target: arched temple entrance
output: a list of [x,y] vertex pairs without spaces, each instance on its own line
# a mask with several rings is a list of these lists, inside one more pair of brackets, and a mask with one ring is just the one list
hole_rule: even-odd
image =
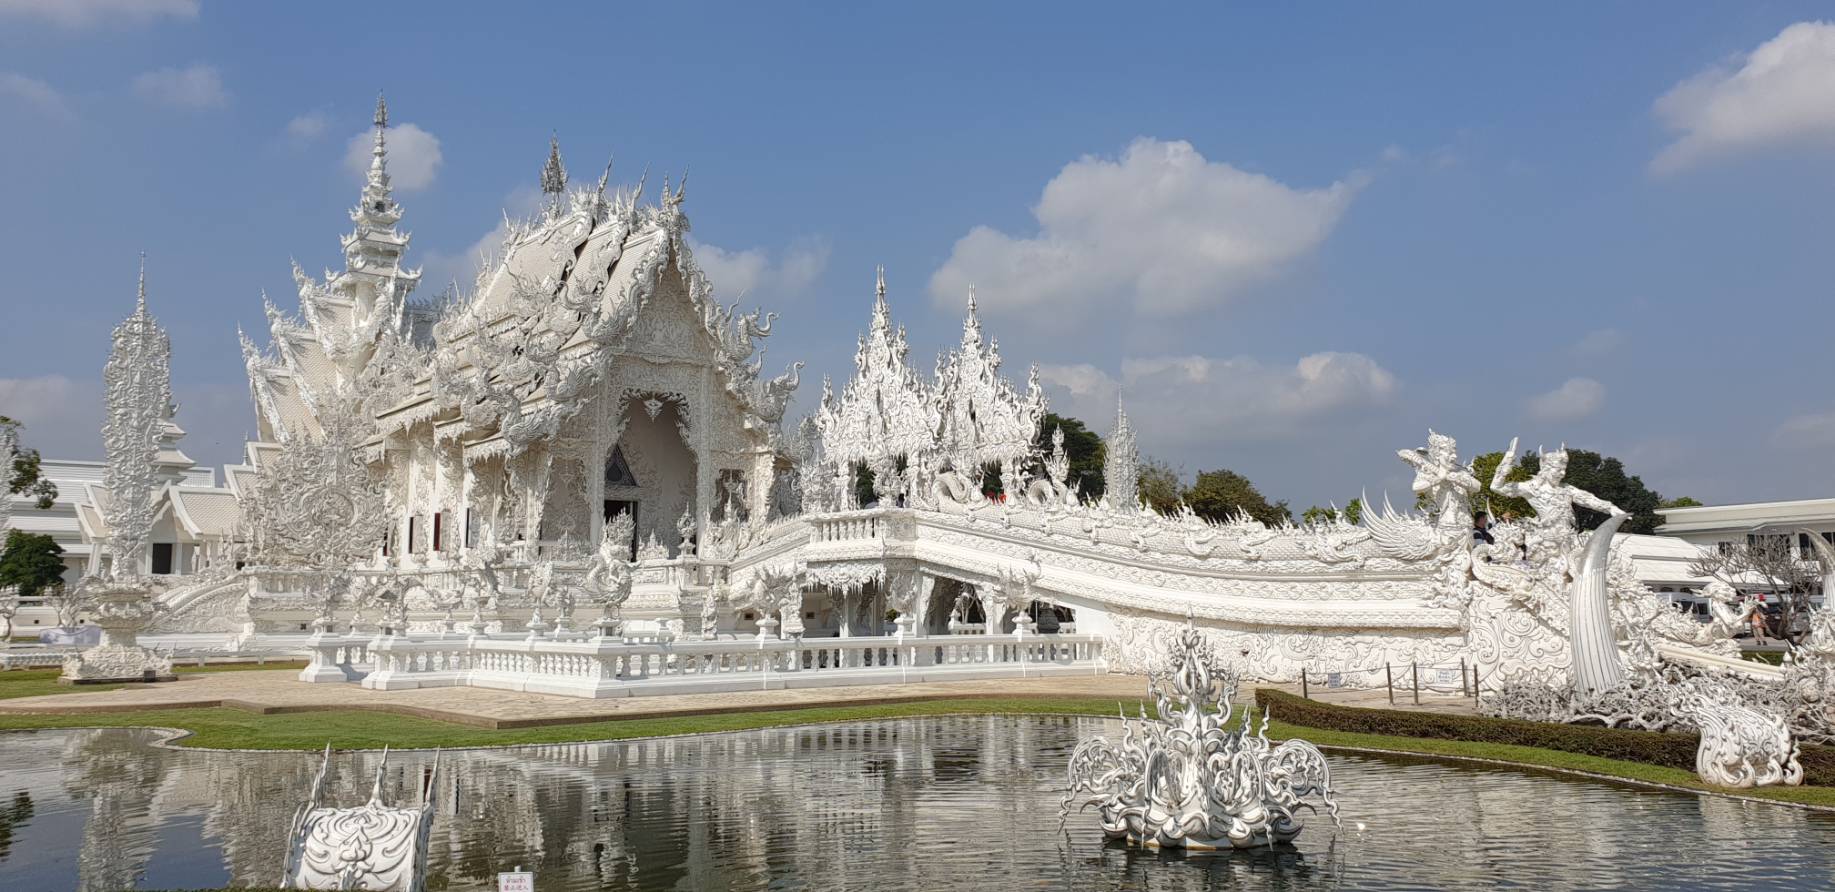
[[682,538],[680,523],[685,512],[694,518],[698,460],[690,448],[686,412],[680,397],[652,394],[628,394],[624,399],[621,434],[608,452],[603,463],[603,490],[600,508],[602,518],[608,520],[619,511],[632,511],[635,524],[635,547],[654,540],[674,552],[679,551]]

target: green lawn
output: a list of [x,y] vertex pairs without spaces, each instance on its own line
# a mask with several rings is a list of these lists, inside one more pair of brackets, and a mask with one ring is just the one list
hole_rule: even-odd
[[[87,727],[170,727],[193,732],[180,745],[221,748],[320,750],[329,742],[335,749],[461,747],[580,742],[741,730],[780,726],[944,714],[1115,714],[1117,701],[1110,699],[1001,698],[940,700],[909,703],[804,708],[730,714],[613,720],[504,730],[491,730],[426,719],[362,710],[336,710],[264,715],[226,708],[181,709],[71,715],[0,715],[0,730]],[[1125,701],[1131,713],[1139,701]]]
[[[1381,750],[1435,756],[1499,761],[1559,770],[1575,771],[1696,790],[1728,792],[1702,783],[1693,772],[1674,768],[1531,747],[1501,744],[1369,734],[1307,728],[1273,720],[1269,727],[1269,736],[1280,738],[1301,737],[1323,747]],[[1772,787],[1740,791],[1735,794],[1771,800],[1835,808],[1835,787]]]
[[[56,680],[61,674],[61,669],[0,670],[0,700],[43,695],[95,692],[125,687],[129,685],[92,685],[76,686],[59,684]],[[224,663],[199,667],[195,665],[175,665],[175,674],[188,674],[281,669],[291,668],[297,670],[306,664],[302,661],[269,661],[265,666],[252,663]]]
[[[76,715],[0,715],[0,731],[86,727],[167,727],[191,732],[179,745],[216,748],[319,750],[329,742],[336,749],[463,747],[597,741],[946,714],[1001,715],[1059,714],[1116,716],[1118,701],[1106,698],[945,699],[910,703],[801,708],[715,715],[625,719],[505,730],[492,730],[380,712],[349,710],[263,715],[226,708],[157,710]],[[1575,771],[1696,790],[1711,790],[1689,771],[1531,747],[1344,732],[1300,727],[1276,721],[1270,724],[1269,735],[1281,739],[1299,736],[1323,747],[1382,750],[1431,756],[1491,760],[1549,769]],[[1835,808],[1835,787],[1770,788],[1743,792],[1757,798]],[[55,671],[0,673],[0,697],[27,696],[35,685],[47,685],[62,693],[71,689],[54,685]],[[1142,701],[1129,699],[1118,704],[1132,716]],[[202,671],[229,671],[245,667],[221,666]]]

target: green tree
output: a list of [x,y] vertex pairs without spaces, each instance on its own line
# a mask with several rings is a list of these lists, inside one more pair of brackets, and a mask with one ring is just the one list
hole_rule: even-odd
[[4,552],[0,554],[0,587],[16,586],[19,595],[27,597],[35,596],[50,587],[60,584],[65,568],[62,558],[63,550],[51,536],[12,530],[7,535]]
[[1660,502],[1658,507],[1664,509],[1688,508],[1693,507],[1704,507],[1703,503],[1691,497],[1686,496],[1682,496],[1671,499],[1665,499]]
[[1326,506],[1311,506],[1302,513],[1301,518],[1307,524],[1322,523],[1340,519],[1353,526],[1360,522],[1362,507],[1361,499],[1353,498],[1342,509]]
[[1087,428],[1079,419],[1047,413],[1042,422],[1035,443],[1042,455],[1050,455],[1053,432],[1061,427],[1064,432],[1064,449],[1069,461],[1067,483],[1077,487],[1083,497],[1093,499],[1100,497],[1105,492],[1104,461],[1104,442],[1100,436]]
[[[50,509],[59,493],[52,481],[42,476],[40,456],[37,450],[17,447],[8,479],[7,495],[32,495],[36,507],[41,510]],[[12,418],[0,415],[0,428],[4,428],[16,438],[23,425]]]
[[863,507],[874,503],[878,498],[875,490],[876,476],[873,470],[864,462],[855,463],[854,487],[856,504]]
[[[1590,492],[1611,502],[1631,515],[1620,528],[1621,532],[1653,534],[1662,521],[1656,510],[1661,502],[1661,496],[1643,483],[1640,477],[1628,474],[1622,462],[1618,459],[1587,450],[1570,449],[1565,482]],[[1576,524],[1580,530],[1594,530],[1607,519],[1607,514],[1576,506]]]
[[1213,520],[1226,520],[1240,511],[1261,522],[1272,526],[1291,519],[1290,511],[1284,501],[1272,503],[1243,475],[1226,469],[1200,472],[1192,486],[1184,492],[1184,500],[1198,515]]
[[[1524,499],[1496,494],[1491,487],[1491,480],[1503,456],[1502,450],[1478,455],[1472,462],[1472,470],[1480,483],[1481,489],[1470,498],[1473,511],[1488,511],[1496,519],[1531,517],[1535,512]],[[1539,466],[1539,457],[1534,453],[1525,453],[1506,478],[1510,483],[1528,480]],[[1417,494],[1416,510],[1427,510],[1433,507],[1426,493]]]
[[[1662,521],[1656,513],[1662,499],[1638,477],[1627,473],[1621,460],[1584,449],[1569,449],[1565,483],[1588,491],[1613,503],[1632,515],[1619,529],[1629,533],[1653,533]],[[1473,470],[1481,484],[1481,490],[1471,498],[1474,510],[1489,510],[1495,518],[1530,517],[1535,513],[1525,500],[1496,494],[1491,488],[1491,479],[1503,455],[1500,451],[1481,455],[1473,460]],[[1526,451],[1518,460],[1507,479],[1511,481],[1526,480],[1540,470],[1540,454]],[[1606,518],[1605,514],[1576,506],[1576,525],[1581,530],[1596,529]]]
[[1155,511],[1165,514],[1175,511],[1183,496],[1183,491],[1179,473],[1169,464],[1156,458],[1146,457],[1140,460],[1138,468],[1138,484],[1140,500]]

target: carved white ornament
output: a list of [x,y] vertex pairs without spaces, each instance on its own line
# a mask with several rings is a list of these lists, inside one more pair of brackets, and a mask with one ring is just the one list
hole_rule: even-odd
[[423,785],[419,804],[411,807],[391,806],[384,802],[382,791],[388,755],[386,748],[378,765],[369,801],[362,806],[343,808],[320,805],[332,754],[328,743],[307,799],[292,822],[282,887],[287,889],[360,890],[367,892],[423,892],[435,800],[432,793],[440,779],[438,754],[426,778],[416,773],[409,775]]
[[156,507],[154,501],[161,429],[175,413],[170,384],[170,343],[167,334],[147,311],[143,260],[136,310],[113,331],[113,346],[103,373],[105,392],[105,421],[103,432],[106,461],[104,484],[109,493],[101,508],[108,527],[112,574],[128,577],[142,575],[141,561],[151,535]]
[[1107,836],[1156,847],[1203,849],[1249,848],[1289,842],[1303,830],[1298,812],[1316,795],[1338,825],[1338,807],[1324,755],[1312,744],[1296,739],[1274,744],[1266,736],[1267,718],[1251,733],[1251,713],[1245,711],[1237,728],[1230,728],[1237,677],[1220,667],[1197,630],[1187,627],[1150,677],[1150,693],[1156,701],[1156,718],[1126,719],[1119,745],[1099,736],[1083,741],[1072,754],[1068,771],[1070,786],[1062,811],[1095,807],[1101,827]]

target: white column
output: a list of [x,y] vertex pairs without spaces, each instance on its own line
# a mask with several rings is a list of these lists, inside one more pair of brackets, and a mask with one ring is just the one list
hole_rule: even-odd
[[690,416],[696,464],[695,510],[697,542],[705,543],[708,539],[707,532],[710,522],[710,514],[717,474],[711,454],[712,394],[712,370],[702,365],[697,400]]
[[920,637],[927,636],[932,600],[937,577],[926,573],[920,573],[917,583],[917,593],[914,611],[914,634]]

